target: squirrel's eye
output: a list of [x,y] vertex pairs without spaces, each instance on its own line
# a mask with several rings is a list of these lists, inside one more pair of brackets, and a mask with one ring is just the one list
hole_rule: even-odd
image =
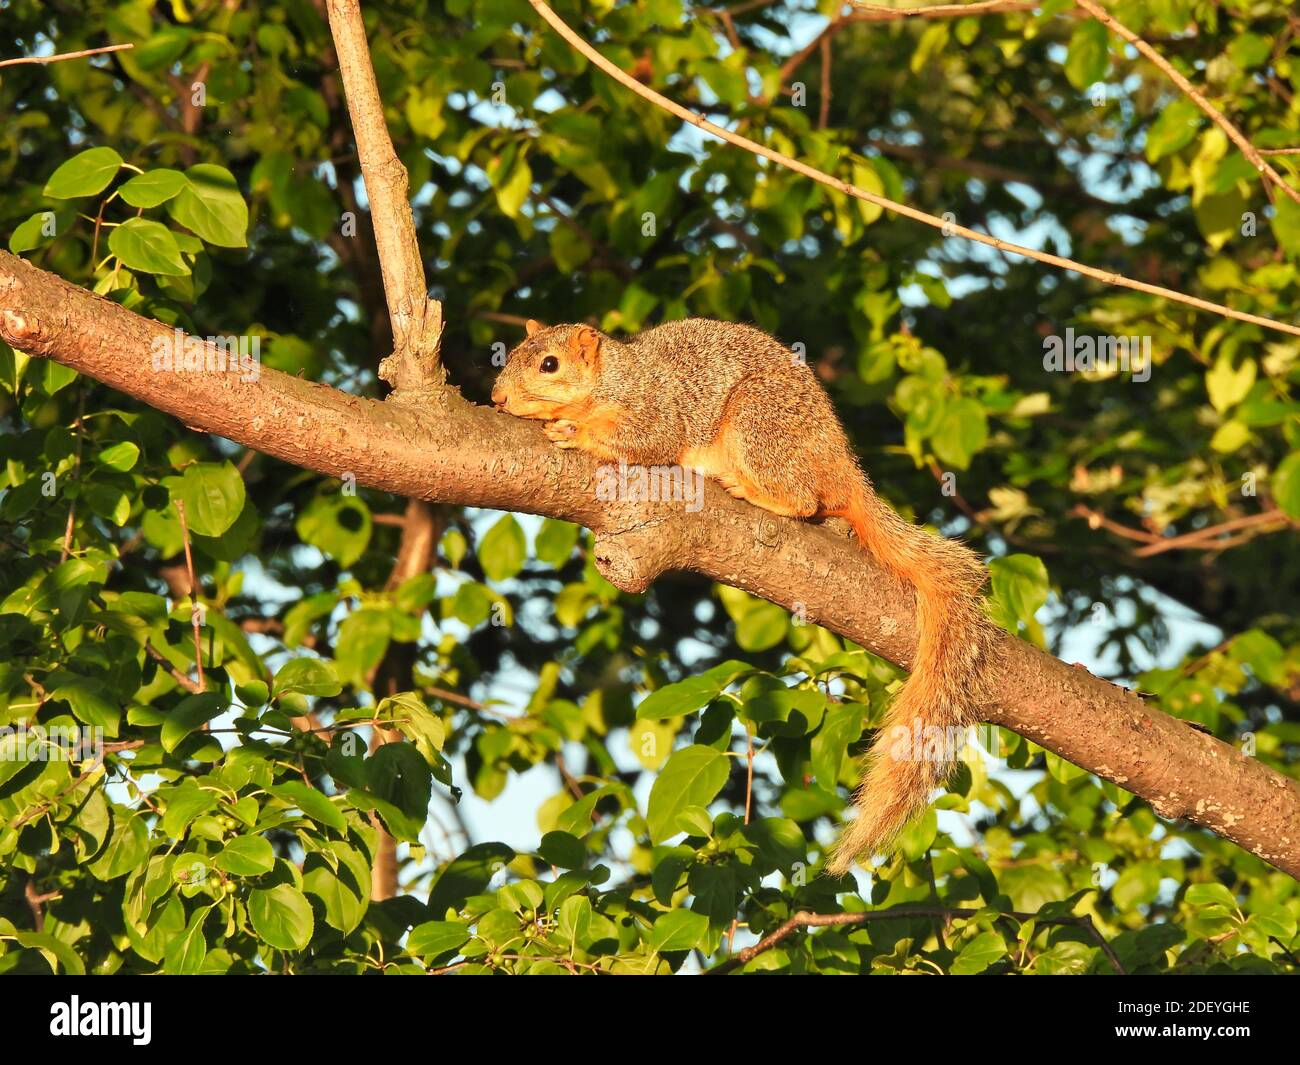
[[559,360],[554,356],[547,356],[541,361],[539,369],[543,373],[553,373],[557,371],[559,367]]

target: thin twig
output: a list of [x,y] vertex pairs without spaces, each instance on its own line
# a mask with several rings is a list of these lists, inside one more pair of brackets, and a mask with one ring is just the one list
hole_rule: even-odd
[[744,824],[749,825],[751,817],[751,807],[753,790],[754,770],[754,756],[753,733],[746,729],[747,747],[746,757],[747,761],[747,771],[744,816]]
[[895,8],[863,2],[863,0],[850,0],[855,10],[857,21],[891,21],[909,18],[936,19],[971,17],[980,15],[1027,11],[1041,6],[1044,0],[984,0],[975,3],[934,5],[911,8]]
[[1244,538],[1248,540],[1271,525],[1294,524],[1293,519],[1277,508],[1256,514],[1230,520],[1186,533],[1169,537],[1124,525],[1106,517],[1097,511],[1083,504],[1078,504],[1070,510],[1070,514],[1085,519],[1091,528],[1104,528],[1114,534],[1143,545],[1133,550],[1134,556],[1145,558],[1173,550],[1195,550],[1218,551],[1244,541],[1240,536],[1222,540],[1216,538],[1228,533],[1251,530]]
[[[819,914],[806,911],[797,912],[756,944],[743,950],[711,969],[705,971],[705,975],[720,975],[745,965],[755,957],[777,946],[797,930],[808,927],[834,927],[859,924],[886,919],[971,917],[985,911],[968,908],[928,907],[904,906],[887,910],[853,913]],[[1090,933],[1119,975],[1127,975],[1123,965],[1088,915],[1048,918],[1032,913],[1010,911],[997,916],[1022,921],[1035,920],[1040,924],[1075,924]]]
[[832,59],[831,37],[822,37],[820,44],[821,56],[821,76],[819,98],[819,110],[818,129],[825,130],[828,125],[832,93],[831,82],[833,57]]
[[42,57],[21,57],[0,61],[0,68],[23,64],[48,64],[68,60],[131,49],[135,47],[133,43],[124,43],[73,52]]
[[191,607],[191,616],[194,639],[198,692],[204,692],[206,688],[202,664],[202,655],[200,609],[197,583],[193,563],[187,522],[183,500],[177,498],[176,505],[183,538],[184,552],[190,587]]
[[147,641],[144,645],[146,653],[165,668],[168,672],[182,687],[194,694],[199,694],[205,689],[172,665],[170,661]]
[[572,29],[542,0],[529,0],[530,4],[560,36],[601,71],[633,92],[684,121],[708,132],[726,142],[751,152],[842,193],[875,205],[939,230],[947,236],[958,236],[1012,254],[1083,275],[1113,286],[1126,288],[1167,299],[1219,315],[1300,337],[1300,326],[1252,314],[1051,254],[1022,246],[968,228],[855,186],[775,150],[717,125],[639,82],[609,60]]

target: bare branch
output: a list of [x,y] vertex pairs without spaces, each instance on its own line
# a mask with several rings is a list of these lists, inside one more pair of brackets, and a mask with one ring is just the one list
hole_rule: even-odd
[[[987,911],[965,908],[934,907],[906,905],[886,910],[851,913],[820,914],[807,911],[797,912],[757,943],[707,971],[704,975],[721,975],[743,966],[755,957],[774,948],[798,930],[810,927],[830,927],[853,926],[879,920],[905,920],[911,918],[939,918],[947,920],[956,917],[971,917]],[[1072,924],[1081,927],[1094,939],[1118,974],[1125,975],[1126,971],[1110,944],[1102,935],[1088,915],[1065,915],[1045,918],[1040,914],[1013,911],[999,914],[998,918],[1018,921],[1035,920],[1039,925]]]
[[408,173],[397,155],[386,126],[358,0],[328,0],[328,16],[372,216],[395,347],[393,355],[380,364],[379,375],[397,390],[418,390],[443,383],[444,375],[438,356],[442,331],[441,303],[427,298],[427,287],[410,203]]
[[18,57],[0,61],[0,68],[25,64],[46,64],[132,49],[134,43],[123,43],[113,45],[42,57],[38,56]]
[[971,17],[981,15],[1028,11],[1043,5],[1041,0],[984,0],[975,3],[934,5],[910,8],[895,8],[864,2],[860,0],[850,0],[854,10],[853,21],[892,21],[909,18],[934,19]]

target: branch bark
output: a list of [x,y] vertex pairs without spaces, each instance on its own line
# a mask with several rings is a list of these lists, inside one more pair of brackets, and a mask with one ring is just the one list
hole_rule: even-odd
[[[821,527],[774,516],[733,498],[709,481],[701,511],[691,513],[672,503],[599,502],[594,458],[549,447],[539,426],[470,404],[451,388],[432,389],[425,403],[367,400],[264,367],[255,381],[216,371],[160,373],[152,367],[153,343],[173,343],[172,330],[0,251],[0,338],[30,355],[49,357],[185,422],[300,467],[338,477],[351,472],[362,485],[416,499],[541,514],[582,524],[596,533],[595,563],[608,580],[627,591],[641,591],[665,570],[693,570],[791,609],[801,603],[808,618],[907,668],[916,649],[912,591],[885,574],[849,540]],[[1146,704],[1138,696],[1006,635],[988,718],[1147,800],[1164,818],[1184,818],[1217,833],[1300,879],[1300,784]]]

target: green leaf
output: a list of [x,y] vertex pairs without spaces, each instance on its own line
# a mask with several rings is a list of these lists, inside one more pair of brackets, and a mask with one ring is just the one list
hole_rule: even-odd
[[553,566],[560,566],[570,558],[578,540],[580,532],[579,527],[573,523],[547,518],[536,536],[535,546],[538,559]]
[[1294,451],[1280,462],[1273,475],[1273,494],[1278,506],[1290,517],[1300,520],[1300,451]]
[[90,874],[103,881],[115,880],[142,865],[150,851],[148,830],[142,818],[114,804],[111,808],[112,829],[107,843],[89,867]]
[[586,848],[580,839],[571,833],[556,830],[546,833],[542,838],[538,848],[539,855],[549,864],[568,869],[582,869],[586,862]]
[[211,906],[204,906],[197,910],[191,917],[183,933],[168,940],[165,950],[163,965],[165,971],[170,974],[187,975],[196,974],[201,970],[207,955],[207,944],[203,934],[203,926],[210,910]]
[[16,254],[36,249],[52,242],[57,235],[58,221],[53,211],[41,211],[32,215],[14,229],[9,241],[9,250]]
[[110,147],[97,147],[83,151],[57,168],[43,189],[46,196],[58,199],[66,199],[94,195],[106,188],[122,165],[122,157]]
[[1270,225],[1279,244],[1292,259],[1300,261],[1300,207],[1286,196],[1277,196],[1274,206],[1274,215]]
[[966,944],[953,962],[950,970],[953,975],[971,975],[983,972],[991,965],[1006,956],[1007,950],[1005,941],[1001,935],[995,932],[983,932]]
[[1216,882],[1190,885],[1184,896],[1184,900],[1188,905],[1199,908],[1204,907],[1222,907],[1232,913],[1236,913],[1238,909],[1236,897],[1223,885]]
[[407,949],[410,953],[423,958],[433,959],[453,951],[468,942],[471,936],[469,928],[458,922],[434,920],[416,926],[411,931],[407,941]]
[[281,884],[269,889],[256,889],[251,892],[248,903],[248,912],[255,931],[271,947],[288,951],[302,951],[311,940],[314,927],[314,919],[310,903],[302,892],[289,884]]
[[426,818],[432,780],[429,766],[411,745],[404,743],[388,743],[380,747],[366,762],[369,791],[422,825]]
[[655,920],[650,937],[650,945],[658,952],[692,950],[699,946],[707,935],[709,923],[705,915],[682,909],[675,909],[663,914]]
[[521,157],[511,169],[507,177],[495,188],[498,205],[503,213],[512,219],[517,217],[530,192],[532,177],[531,171],[526,161]]
[[50,698],[66,702],[76,717],[87,725],[104,728],[109,735],[116,736],[122,708],[116,702],[109,699],[102,685],[83,680],[75,680],[67,683],[60,683],[49,691]]
[[321,792],[300,781],[288,781],[268,789],[271,794],[299,808],[307,817],[341,833],[347,832],[347,821],[340,809]]
[[228,461],[221,463],[194,463],[186,468],[181,483],[181,495],[185,505],[186,517],[190,530],[200,535],[215,537],[221,536],[234,524],[245,504],[245,487],[239,471]]
[[332,663],[314,658],[298,658],[290,661],[280,668],[274,679],[272,690],[273,697],[294,693],[315,696],[335,696],[343,690]]
[[1204,118],[1203,114],[1192,100],[1180,98],[1161,110],[1159,115],[1147,131],[1145,150],[1148,161],[1154,163],[1188,145],[1196,137]]
[[335,662],[341,682],[363,688],[370,671],[379,664],[390,643],[392,626],[388,612],[375,609],[362,609],[349,614],[339,626]]
[[695,677],[662,687],[651,693],[639,704],[636,715],[638,719],[659,721],[691,713],[701,709],[714,699],[734,681],[754,671],[747,663],[737,660],[729,660]]
[[813,773],[819,785],[829,791],[834,791],[849,746],[859,738],[862,732],[864,707],[859,703],[842,702],[830,705],[825,714],[822,726],[813,738],[811,748]]
[[110,230],[108,248],[128,268],[141,272],[169,276],[183,276],[190,274],[190,268],[183,260],[174,236],[167,228],[158,222],[142,218],[134,218]]
[[1245,398],[1254,384],[1257,373],[1257,365],[1254,359],[1248,357],[1244,359],[1239,367],[1233,369],[1231,356],[1224,354],[1217,359],[1213,368],[1206,373],[1206,385],[1210,400],[1215,409],[1222,413],[1238,403]]
[[225,167],[203,163],[190,167],[186,172],[186,183],[173,198],[167,201],[167,210],[175,219],[205,241],[216,246],[238,248],[247,245],[248,211],[233,175]]
[[200,788],[192,779],[186,779],[184,784],[160,790],[155,794],[167,804],[162,819],[162,830],[173,839],[180,839],[195,819],[211,810],[217,805],[218,797],[214,792]]
[[1273,937],[1288,943],[1297,933],[1297,918],[1284,906],[1276,903],[1260,902],[1255,904],[1249,918],[1249,924],[1255,927],[1266,936]]
[[85,966],[74,948],[50,933],[29,931],[15,929],[4,934],[11,936],[21,947],[37,950],[50,957],[52,969],[56,963],[63,968],[65,974],[81,976],[85,974]]
[[166,168],[160,168],[136,175],[119,187],[118,193],[124,201],[132,206],[140,208],[151,208],[156,207],[177,195],[186,184],[185,175],[178,171]]
[[1014,617],[1025,622],[1031,622],[1038,609],[1046,603],[1049,587],[1047,570],[1040,558],[1026,554],[1018,553],[1001,558],[991,559],[989,565],[992,592],[995,598],[1008,607]]
[[369,903],[370,882],[372,873],[369,862],[359,851],[343,843],[335,841],[329,844],[329,856],[338,860],[332,864],[325,855],[315,853],[307,855],[303,869],[303,890],[320,901],[324,909],[326,922],[346,935],[352,932],[365,916]]
[[296,531],[303,540],[335,559],[344,568],[350,567],[360,559],[369,544],[372,533],[372,519],[369,507],[360,498],[335,493],[316,496],[301,513],[295,524]]
[[514,576],[520,571],[526,556],[526,542],[522,528],[512,514],[506,514],[494,524],[484,536],[478,548],[478,556],[486,576],[491,580],[499,582]]
[[985,410],[979,402],[971,398],[962,398],[946,405],[941,419],[932,439],[935,454],[944,464],[960,469],[967,469],[972,459],[984,446],[988,438],[988,425]]
[[1077,24],[1071,36],[1065,66],[1067,78],[1076,89],[1082,91],[1098,81],[1105,75],[1108,64],[1108,45],[1106,28],[1095,20],[1085,19]]
[[660,772],[651,790],[647,810],[647,823],[652,843],[661,843],[679,832],[677,817],[689,806],[707,807],[726,783],[730,768],[729,758],[711,747],[692,745],[674,753]]
[[195,730],[221,713],[226,707],[224,695],[206,692],[191,695],[184,699],[174,708],[167,712],[161,730],[161,744],[168,753],[174,752],[181,742]]
[[245,835],[232,840],[213,858],[213,864],[216,868],[238,876],[254,876],[268,872],[274,867],[275,857],[270,842],[260,835]]
[[96,457],[97,464],[123,473],[133,468],[138,460],[140,453],[139,446],[129,441],[124,441],[102,449]]

